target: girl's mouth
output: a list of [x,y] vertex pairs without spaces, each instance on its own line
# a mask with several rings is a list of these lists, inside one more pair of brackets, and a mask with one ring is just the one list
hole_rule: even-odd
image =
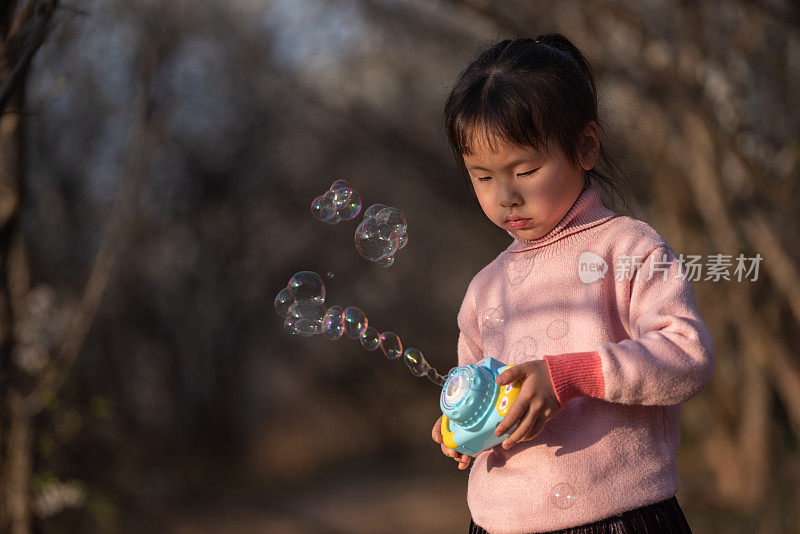
[[506,221],[509,226],[514,229],[518,229],[522,228],[528,224],[531,219],[529,218],[520,218],[516,219],[510,219]]

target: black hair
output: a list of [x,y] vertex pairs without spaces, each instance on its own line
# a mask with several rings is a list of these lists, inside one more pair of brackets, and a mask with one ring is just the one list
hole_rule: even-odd
[[572,165],[579,166],[579,141],[586,126],[593,120],[598,124],[598,136],[601,140],[596,166],[585,172],[585,185],[594,185],[612,198],[612,209],[624,213],[636,194],[626,174],[608,154],[602,143],[606,128],[598,118],[597,92],[593,73],[586,58],[569,39],[558,33],[547,33],[534,38],[506,39],[479,51],[457,79],[447,99],[443,115],[447,137],[460,172],[471,188],[471,183],[462,155],[470,155],[480,127],[489,146],[493,150],[493,138],[517,146],[547,147],[550,140],[556,141]]

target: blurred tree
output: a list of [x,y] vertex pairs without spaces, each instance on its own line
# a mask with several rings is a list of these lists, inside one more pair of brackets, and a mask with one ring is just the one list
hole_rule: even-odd
[[29,481],[32,472],[31,445],[31,418],[37,412],[30,404],[31,380],[14,380],[19,370],[13,359],[17,356],[41,363],[46,356],[41,353],[40,346],[21,351],[17,341],[30,296],[30,276],[24,243],[19,230],[19,220],[25,193],[25,153],[22,111],[24,107],[25,81],[33,57],[48,33],[50,20],[57,1],[7,1],[0,9],[0,62],[0,188],[0,377],[1,383],[0,453],[2,460],[2,497],[0,501],[0,530],[23,534],[30,532]]

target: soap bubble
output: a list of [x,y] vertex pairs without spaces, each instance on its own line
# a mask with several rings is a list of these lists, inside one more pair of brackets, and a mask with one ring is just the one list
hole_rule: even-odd
[[326,274],[327,279],[330,280],[334,279],[335,275],[335,273],[331,271],[328,271]]
[[373,351],[377,349],[380,345],[380,333],[374,327],[368,326],[360,337],[360,341],[363,347],[369,351]]
[[325,302],[326,288],[319,274],[311,271],[301,271],[294,274],[285,288],[280,290],[274,301],[274,307],[277,314],[284,318],[284,328],[288,333],[307,337],[317,334],[322,334],[327,338],[333,340],[339,339],[344,335],[352,339],[358,339],[363,347],[371,352],[380,348],[387,359],[397,359],[402,356],[405,363],[415,376],[424,376],[441,387],[447,379],[430,366],[418,349],[410,348],[404,351],[402,343],[398,335],[390,331],[380,333],[376,328],[369,326],[367,317],[359,307],[351,306],[343,309],[337,305],[326,308]]
[[502,307],[495,307],[497,308],[492,308],[485,311],[482,317],[482,324],[485,329],[490,330],[501,328],[505,320],[504,312]]
[[310,336],[322,332],[325,313],[324,303],[325,287],[320,276],[316,273],[311,271],[301,271],[294,274],[285,288],[280,290],[274,301],[274,307],[277,314],[284,318],[284,329],[291,334],[295,335]]
[[297,301],[290,306],[287,315],[287,319],[295,319],[292,323],[296,332],[304,336],[310,336],[322,332],[323,326],[323,319],[325,315],[324,301],[317,299],[304,299]]
[[394,262],[395,260],[393,256],[388,256],[376,261],[376,262],[380,267],[387,268],[391,266]]
[[285,318],[291,305],[295,303],[296,299],[290,290],[285,287],[279,292],[274,301],[274,307],[276,312],[280,317]]
[[300,271],[292,276],[287,286],[296,300],[309,299],[319,299],[324,301],[326,292],[322,278],[316,272],[308,271]]
[[294,274],[285,288],[280,290],[274,301],[274,307],[277,314],[284,318],[284,329],[291,334],[299,334],[303,336],[309,336],[320,333],[323,327],[323,319],[325,315],[324,301],[325,295],[325,287],[320,276],[316,273],[311,271],[301,271]]
[[344,180],[336,180],[324,194],[317,197],[312,201],[311,210],[314,217],[319,220],[331,224],[335,224],[343,220],[349,220],[357,216],[362,207],[360,195],[355,191],[349,183]]
[[575,502],[577,498],[574,488],[569,483],[564,482],[557,484],[552,488],[550,496],[551,503],[557,508],[564,509],[570,508]]
[[365,331],[368,325],[368,320],[363,311],[357,307],[347,307],[344,311],[343,315],[344,319],[345,334],[352,339],[358,339]]
[[341,219],[336,212],[333,195],[331,191],[327,191],[326,193],[315,198],[312,202],[311,207],[312,215],[318,220],[332,224],[338,223]]
[[402,343],[398,335],[393,332],[385,332],[381,334],[380,343],[381,348],[387,359],[398,359],[403,353],[403,348]]
[[413,374],[418,377],[426,376],[429,366],[422,353],[419,349],[413,348],[409,348],[404,351],[403,355],[403,359],[406,365]]
[[331,306],[326,312],[322,322],[322,333],[327,339],[334,340],[341,338],[344,332],[344,324],[343,311],[341,306]]
[[294,317],[289,317],[287,316],[284,321],[284,329],[290,334],[295,335],[299,333],[296,327],[297,319]]
[[404,215],[399,209],[378,204],[374,204],[365,211],[363,219],[355,231],[355,244],[358,251],[365,259],[375,262],[382,267],[387,268],[394,263],[394,256],[397,251],[405,246],[407,242],[407,223]]

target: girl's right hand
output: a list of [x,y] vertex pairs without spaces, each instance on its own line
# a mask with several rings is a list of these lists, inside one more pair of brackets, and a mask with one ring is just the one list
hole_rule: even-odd
[[462,454],[443,445],[443,438],[441,432],[442,415],[441,415],[434,425],[432,431],[432,437],[434,441],[440,444],[443,454],[456,460],[459,464],[459,469],[462,470],[467,468],[471,460],[470,456]]

